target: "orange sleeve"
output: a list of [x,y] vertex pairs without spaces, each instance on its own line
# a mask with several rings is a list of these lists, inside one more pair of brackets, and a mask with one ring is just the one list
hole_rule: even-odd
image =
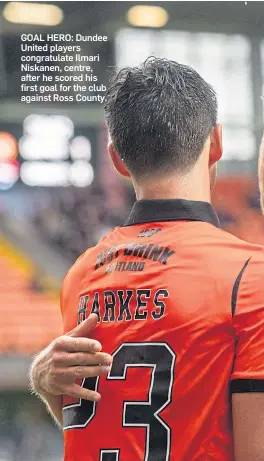
[[85,258],[89,253],[92,249],[89,249],[77,259],[74,265],[70,268],[65,277],[62,283],[60,294],[60,304],[61,312],[63,323],[63,330],[64,334],[73,329],[77,324],[78,313],[79,297],[80,283],[82,279],[82,275],[85,270],[85,263],[84,265]]
[[233,323],[236,335],[236,350],[233,371],[231,377],[232,382],[231,389],[234,392],[264,392],[264,251],[260,249],[252,257],[247,260],[236,281],[233,292],[234,296],[234,308]]
[[61,314],[63,317],[64,302],[65,292],[66,278],[68,273],[67,272],[62,283],[60,291],[60,304]]
[[65,322],[67,311],[68,298],[69,288],[71,284],[69,283],[71,278],[71,274],[72,268],[66,273],[64,280],[63,280],[60,292],[60,306],[62,319],[63,325],[63,333],[64,335],[67,331],[66,327]]

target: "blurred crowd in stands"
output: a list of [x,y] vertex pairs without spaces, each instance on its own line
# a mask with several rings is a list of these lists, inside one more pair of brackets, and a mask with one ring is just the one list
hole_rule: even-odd
[[[88,248],[96,244],[100,238],[106,234],[109,230],[117,226],[123,225],[135,198],[130,188],[126,187],[124,200],[125,206],[109,206],[105,192],[98,185],[87,188],[62,188],[55,191],[46,191],[37,202],[34,208],[33,221],[37,228],[40,236],[45,239],[47,243],[54,245],[72,262]],[[260,244],[264,244],[264,220],[260,213],[259,194],[256,181],[249,177],[222,178],[218,181],[215,189],[213,203],[219,216],[222,227],[232,233],[245,240]]]
[[106,234],[111,229],[119,225],[123,225],[125,220],[124,211],[119,209],[110,209],[107,205],[103,190],[98,187],[57,189],[56,192],[45,192],[46,198],[39,203],[33,216],[33,220],[38,230],[40,236],[63,252],[69,260],[73,261],[88,248],[96,244],[100,238]]

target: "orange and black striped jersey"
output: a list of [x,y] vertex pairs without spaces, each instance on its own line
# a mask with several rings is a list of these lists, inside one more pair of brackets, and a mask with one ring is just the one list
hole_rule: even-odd
[[98,314],[98,323],[93,336],[101,342],[105,351],[113,355],[113,364],[108,376],[83,380],[83,386],[100,391],[102,397],[101,402],[75,401],[69,397],[64,397],[64,419],[65,461],[234,461],[230,398],[231,392],[264,391],[264,253],[262,247],[244,242],[220,229],[217,216],[209,203],[180,200],[143,200],[135,203],[126,225],[113,230],[94,247],[81,256],[66,276],[61,293],[61,306],[65,333],[72,329],[92,312]]

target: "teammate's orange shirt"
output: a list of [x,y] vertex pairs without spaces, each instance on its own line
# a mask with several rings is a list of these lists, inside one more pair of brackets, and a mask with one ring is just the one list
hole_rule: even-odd
[[64,397],[64,412],[65,461],[234,461],[231,415],[231,392],[264,391],[264,255],[262,247],[247,243],[219,229],[218,218],[209,203],[178,200],[136,201],[126,226],[115,229],[79,258],[67,275],[62,287],[61,304],[65,332],[72,329],[92,312],[97,312],[99,321],[93,336],[102,343],[104,351],[113,354],[113,364],[108,376],[84,380],[83,385],[99,391],[103,397],[98,404]]

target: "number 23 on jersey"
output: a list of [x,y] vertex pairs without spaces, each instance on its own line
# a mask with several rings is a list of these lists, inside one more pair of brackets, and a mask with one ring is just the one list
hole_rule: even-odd
[[[176,355],[166,343],[145,342],[141,343],[123,343],[113,354],[113,362],[111,370],[106,378],[105,389],[106,396],[102,394],[102,399],[107,399],[104,408],[105,410],[109,401],[109,411],[105,414],[99,414],[99,404],[81,399],[77,404],[66,405],[63,410],[64,431],[70,431],[78,428],[77,434],[74,430],[75,437],[82,430],[86,442],[87,454],[96,450],[90,450],[91,446],[96,449],[98,457],[92,461],[127,461],[126,454],[121,450],[119,444],[122,439],[122,447],[125,441],[125,449],[127,453],[132,449],[131,440],[126,438],[126,428],[134,428],[136,439],[138,428],[144,428],[144,447],[140,446],[141,458],[133,461],[170,461],[171,429],[162,418],[160,414],[171,402]],[[126,389],[128,370],[133,367],[139,372],[143,372],[142,368],[150,370],[150,378],[148,388],[144,389],[144,393],[147,397],[146,400],[133,400],[133,391],[138,385],[138,381],[133,381],[133,385]],[[114,380],[122,383],[122,395],[112,395],[112,400],[121,399],[120,424],[119,430],[114,430],[113,443],[109,444],[109,432],[111,432],[111,418],[116,410],[112,405],[111,396],[107,391],[107,384]],[[101,377],[88,378],[83,381],[83,386],[93,390],[98,390]],[[103,418],[103,429],[98,431],[98,425],[96,430],[91,429],[97,418]],[[81,459],[91,459],[83,454]],[[78,456],[76,453],[76,460],[72,458],[72,461],[77,461]]]

